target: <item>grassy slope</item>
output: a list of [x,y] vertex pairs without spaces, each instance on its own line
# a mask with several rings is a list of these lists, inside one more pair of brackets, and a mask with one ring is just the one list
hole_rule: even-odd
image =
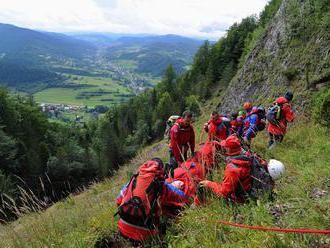
[[[269,232],[255,231],[222,226],[213,222],[220,219],[254,225],[322,229],[330,229],[330,198],[329,194],[322,196],[314,193],[318,190],[329,190],[330,168],[329,170],[330,148],[329,133],[324,129],[300,118],[295,126],[291,128],[283,143],[271,151],[264,149],[267,139],[264,133],[259,134],[253,147],[266,158],[277,158],[285,163],[287,171],[286,176],[276,185],[277,195],[275,202],[261,201],[258,205],[252,203],[236,207],[229,207],[222,202],[214,199],[211,205],[203,208],[188,208],[179,219],[170,227],[164,242],[173,247],[212,247],[220,245],[226,247],[304,247],[316,242],[321,238],[321,242],[330,242],[328,237],[320,235],[285,234]],[[94,185],[80,195],[72,196],[65,200],[56,204],[44,212],[27,215],[6,226],[0,226],[0,247],[49,247],[53,245],[57,247],[93,247],[103,236],[111,239],[115,238],[116,228],[116,221],[113,216],[116,210],[114,200],[121,187],[137,167],[144,161],[155,156],[167,158],[167,149],[163,141],[143,150],[132,162],[121,168],[113,177]],[[206,119],[205,113],[195,125],[199,134],[201,125]],[[214,174],[214,179],[221,180],[222,168]]]
[[[297,127],[291,129],[284,142],[271,151],[265,151],[266,137],[260,133],[254,148],[267,158],[275,158],[284,162],[287,170],[286,175],[276,186],[277,196],[273,203],[262,199],[259,204],[252,203],[237,207],[231,207],[215,199],[212,204],[205,208],[187,210],[177,224],[172,227],[171,233],[167,238],[173,246],[188,247],[200,246],[205,247],[213,247],[218,244],[228,247],[306,247],[311,245],[312,240],[316,241],[320,239],[324,242],[330,242],[329,237],[318,235],[287,234],[240,229],[213,223],[217,220],[222,220],[253,225],[276,227],[317,229],[330,229],[330,205],[329,186],[330,170],[329,166],[330,150],[330,142],[329,137],[325,130],[309,123],[300,123]],[[323,190],[328,190],[327,195],[322,196],[317,194]]]

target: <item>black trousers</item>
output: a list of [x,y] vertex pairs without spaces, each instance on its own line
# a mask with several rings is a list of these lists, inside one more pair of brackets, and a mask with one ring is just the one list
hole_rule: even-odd
[[281,143],[283,141],[284,135],[276,135],[271,133],[267,133],[269,134],[269,139],[268,148],[272,146],[275,143]]
[[[173,168],[173,170],[178,167],[178,162],[175,157],[173,152],[172,149],[169,149],[170,160],[169,163],[172,170]],[[184,161],[188,160],[187,159],[187,153],[188,151],[186,150],[183,155]]]

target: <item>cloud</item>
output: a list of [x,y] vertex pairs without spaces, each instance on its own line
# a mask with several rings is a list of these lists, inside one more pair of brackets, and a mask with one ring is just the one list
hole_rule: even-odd
[[142,33],[165,34],[171,33],[189,36],[202,37],[206,37],[215,39],[224,34],[226,29],[232,24],[251,14],[258,14],[266,4],[268,0],[230,0],[126,0],[31,0],[27,1],[15,0],[0,0],[0,22],[15,24],[19,26],[56,32],[79,31],[113,32],[126,33]]

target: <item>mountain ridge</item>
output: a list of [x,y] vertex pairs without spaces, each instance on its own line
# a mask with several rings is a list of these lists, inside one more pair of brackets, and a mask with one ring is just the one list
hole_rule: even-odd
[[[26,84],[36,84],[40,83],[47,86],[50,81],[55,80],[50,86],[63,84],[67,79],[66,74],[72,74],[76,73],[80,75],[98,76],[114,74],[123,83],[131,78],[137,77],[136,82],[131,83],[131,85],[138,84],[137,88],[144,88],[152,85],[152,80],[157,80],[163,72],[168,64],[173,64],[177,72],[182,72],[192,61],[193,54],[198,49],[202,42],[197,40],[175,35],[154,36],[140,35],[136,37],[129,36],[112,38],[104,34],[100,37],[95,37],[88,41],[78,38],[74,35],[70,35],[51,32],[39,31],[23,28],[8,24],[0,24],[0,35],[3,37],[0,42],[0,61],[1,65],[0,78],[0,83],[16,87],[29,88]],[[24,69],[17,69],[17,73],[6,73],[6,67],[12,72],[15,64]],[[173,45],[177,47],[174,54],[170,49]],[[47,80],[42,76],[47,74],[52,80]],[[159,64],[155,65],[151,59],[155,58]],[[37,72],[34,76],[30,76],[33,72]],[[140,83],[147,80],[146,85]],[[10,75],[17,75],[10,79]],[[133,47],[136,51],[132,54]],[[121,73],[131,75],[124,76]]]

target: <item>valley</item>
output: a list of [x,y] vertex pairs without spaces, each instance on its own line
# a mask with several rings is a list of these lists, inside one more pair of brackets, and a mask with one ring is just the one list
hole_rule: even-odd
[[[74,33],[66,34],[44,32],[27,29],[5,24],[0,24],[0,35],[5,38],[0,41],[0,84],[24,95],[32,95],[35,101],[41,105],[57,105],[78,106],[91,112],[97,106],[110,107],[121,103],[155,85],[160,81],[166,67],[171,63],[175,69],[177,74],[187,69],[192,62],[193,56],[203,41],[173,35],[145,36],[136,35],[130,36],[111,34],[96,34],[92,33],[78,34]],[[74,116],[81,115],[82,111],[78,111]]]

